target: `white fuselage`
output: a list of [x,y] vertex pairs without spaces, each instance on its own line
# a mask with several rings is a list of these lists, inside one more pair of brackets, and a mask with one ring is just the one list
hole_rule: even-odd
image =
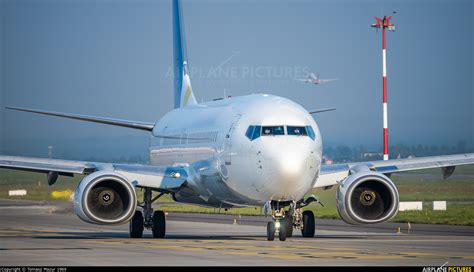
[[[302,107],[293,101],[277,96],[261,94],[231,98],[178,108],[168,113],[158,121],[153,131],[150,144],[150,165],[178,165],[188,166],[192,171],[187,188],[174,195],[175,200],[185,202],[218,207],[226,207],[252,205],[261,205],[270,200],[284,201],[299,200],[315,185],[321,165],[322,141],[318,126],[310,114]],[[315,135],[314,139],[306,135],[289,135],[289,127],[311,127]],[[284,135],[264,135],[263,127],[282,126],[285,131]],[[253,140],[246,135],[250,126],[260,126],[261,134]]]

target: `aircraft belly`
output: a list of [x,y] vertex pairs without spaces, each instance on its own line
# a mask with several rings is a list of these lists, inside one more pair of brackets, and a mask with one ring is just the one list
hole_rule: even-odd
[[234,192],[225,184],[224,180],[218,177],[203,177],[201,182],[206,191],[200,194],[198,192],[196,195],[188,196],[184,195],[179,192],[175,194],[175,199],[179,202],[184,202],[197,204],[210,206],[215,207],[225,207],[244,206],[252,204],[240,197]]

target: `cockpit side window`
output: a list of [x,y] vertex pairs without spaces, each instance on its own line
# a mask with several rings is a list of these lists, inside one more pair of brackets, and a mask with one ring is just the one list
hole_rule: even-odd
[[245,136],[251,140],[251,141],[260,137],[261,126],[249,126],[246,132]]
[[285,135],[284,127],[282,126],[266,126],[262,127],[262,136],[270,136],[281,135]]
[[251,140],[252,140],[252,139],[255,126],[249,126],[247,130],[245,135],[247,135],[245,136]]
[[288,135],[296,135],[305,136],[307,135],[307,131],[306,127],[296,126],[287,126],[287,129]]
[[307,132],[309,137],[313,140],[315,140],[315,138],[316,136],[314,131],[311,126],[306,126]]

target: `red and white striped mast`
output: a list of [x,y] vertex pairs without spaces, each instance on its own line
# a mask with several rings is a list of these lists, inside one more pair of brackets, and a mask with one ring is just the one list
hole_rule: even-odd
[[381,29],[382,33],[382,59],[383,69],[382,73],[383,93],[383,155],[383,159],[388,160],[388,122],[387,99],[387,81],[386,58],[386,28],[390,31],[394,31],[396,26],[390,23],[392,16],[384,16],[383,18],[375,17],[376,23],[370,26],[377,29]]

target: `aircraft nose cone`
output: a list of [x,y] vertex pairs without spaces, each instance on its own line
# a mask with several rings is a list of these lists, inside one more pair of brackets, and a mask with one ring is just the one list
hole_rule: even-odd
[[267,167],[270,168],[269,181],[273,199],[299,200],[310,188],[316,169],[316,158],[311,152],[310,146],[294,144],[292,145],[281,145],[267,151],[269,152],[267,157],[268,161]]
[[306,168],[306,165],[310,157],[306,154],[302,154],[298,152],[285,152],[285,155],[281,154],[277,160],[277,164],[279,167],[279,173],[283,182],[288,183],[292,182],[286,182],[292,180],[294,181],[300,179],[303,175]]

